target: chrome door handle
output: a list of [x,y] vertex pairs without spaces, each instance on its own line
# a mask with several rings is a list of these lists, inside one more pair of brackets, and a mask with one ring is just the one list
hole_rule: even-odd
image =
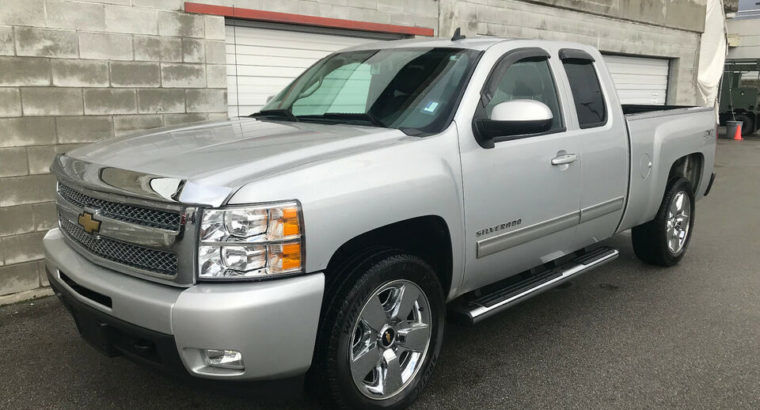
[[569,164],[576,161],[577,159],[577,155],[575,154],[562,154],[564,155],[559,155],[552,159],[551,161],[552,165],[562,165]]

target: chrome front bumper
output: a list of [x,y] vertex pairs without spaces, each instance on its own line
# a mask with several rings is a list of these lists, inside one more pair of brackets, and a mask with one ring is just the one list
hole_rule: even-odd
[[[53,229],[43,238],[48,272],[56,288],[63,289],[78,302],[109,316],[136,326],[173,337],[181,361],[187,372],[193,376],[220,379],[258,380],[283,378],[304,373],[311,364],[324,288],[324,275],[320,273],[270,281],[231,283],[205,283],[186,288],[167,286],[128,276],[93,264],[77,253],[66,243],[60,229]],[[206,366],[199,349],[231,349],[242,352],[245,370],[213,368]],[[110,298],[110,308],[87,296],[88,291]],[[61,279],[61,272],[68,278],[68,282]]]

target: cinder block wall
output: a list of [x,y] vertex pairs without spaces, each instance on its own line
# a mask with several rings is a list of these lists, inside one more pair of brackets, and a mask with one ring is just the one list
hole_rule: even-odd
[[44,0],[1,0],[0,5],[0,296],[31,290],[45,284],[41,239],[45,231],[55,226],[54,179],[47,170],[55,154],[69,150],[77,145],[153,127],[226,117],[226,77],[223,17],[187,14],[181,11],[184,2],[176,0],[110,0],[94,1]]

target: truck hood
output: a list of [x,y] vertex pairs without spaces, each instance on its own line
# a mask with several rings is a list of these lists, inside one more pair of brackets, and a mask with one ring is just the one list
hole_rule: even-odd
[[[227,195],[244,184],[279,173],[371,150],[416,140],[395,129],[346,125],[329,125],[312,123],[263,121],[251,118],[243,118],[224,122],[202,123],[197,125],[162,129],[143,134],[105,140],[70,151],[66,156],[76,160],[105,167],[137,173],[176,179],[195,188],[205,187],[218,193]],[[206,203],[219,203],[215,200]]]

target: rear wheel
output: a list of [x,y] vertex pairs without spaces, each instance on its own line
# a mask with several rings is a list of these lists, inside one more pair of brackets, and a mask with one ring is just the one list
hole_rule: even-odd
[[373,254],[362,263],[348,270],[342,281],[326,299],[333,301],[325,309],[318,337],[314,364],[311,371],[311,383],[327,384],[322,398],[327,400],[330,407],[357,408],[405,408],[415,400],[431,375],[442,341],[444,317],[444,296],[438,279],[431,267],[416,256],[386,251]]
[[689,244],[694,222],[694,211],[695,205],[694,196],[689,181],[684,178],[678,178],[671,182],[666,192],[655,219],[645,224],[632,228],[632,239],[634,251],[638,258],[647,263],[662,266],[672,266],[678,263],[683,257]]

